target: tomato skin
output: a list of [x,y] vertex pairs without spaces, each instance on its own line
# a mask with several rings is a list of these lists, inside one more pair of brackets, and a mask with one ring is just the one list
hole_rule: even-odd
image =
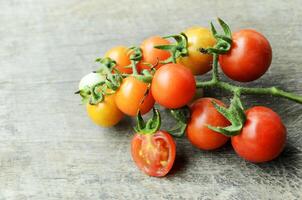
[[117,107],[115,103],[115,99],[114,95],[108,95],[110,96],[106,96],[103,102],[99,103],[96,105],[92,105],[88,103],[86,106],[87,113],[90,118],[94,123],[103,127],[110,127],[115,125],[122,119],[124,115],[123,114]]
[[79,85],[79,90],[81,90],[85,88],[86,86],[90,87],[99,82],[107,80],[105,76],[98,73],[94,73],[92,72],[88,74],[87,74],[81,78]]
[[151,87],[152,94],[156,102],[163,106],[167,108],[178,108],[183,106],[187,104],[194,97],[196,89],[196,84],[195,79],[193,75],[190,70],[182,65],[178,64],[172,64],[167,64],[163,66],[155,72],[152,82]]
[[209,71],[211,70],[212,66],[211,67],[212,59],[212,55],[208,54],[203,54],[198,50],[201,48],[206,48],[214,46],[216,42],[215,38],[212,35],[210,31],[206,28],[196,26],[187,29],[184,32],[188,39],[188,56],[186,57],[182,57],[177,59],[177,63],[182,64],[191,70],[194,75],[199,75],[204,74]]
[[[117,90],[115,99],[117,107],[124,113],[130,116],[136,116],[139,109],[140,110],[142,115],[150,111],[154,104],[154,100],[150,91],[149,92],[145,99],[144,99],[145,92],[146,92],[148,88],[148,84],[136,79],[135,77],[131,76],[129,76],[123,80],[123,82],[118,90]],[[144,98],[142,105],[141,103]]]
[[108,57],[116,61],[117,65],[116,67],[120,72],[130,74],[132,73],[132,69],[130,68],[124,68],[127,66],[131,64],[131,62],[128,53],[128,48],[124,46],[117,46],[111,49],[106,52],[104,57]]
[[261,77],[268,69],[271,63],[272,57],[272,50],[269,41],[261,34],[253,30],[246,29],[234,33],[232,37],[232,46],[229,52],[225,54],[219,56],[219,63],[223,72],[230,78],[236,81],[247,82],[255,80]]
[[[138,70],[141,71],[144,69],[150,70],[150,67],[142,63],[149,63],[153,65],[157,64],[159,60],[160,61],[163,61],[167,59],[171,56],[171,53],[168,51],[163,50],[155,48],[154,47],[154,46],[161,45],[165,45],[170,44],[169,40],[163,38],[159,36],[153,36],[146,39],[142,42],[141,47],[143,53],[143,57],[141,62],[138,65]],[[162,66],[162,64],[158,64],[155,68],[157,69]]]
[[286,140],[286,129],[280,118],[278,114],[266,107],[262,106],[256,106],[247,110],[246,113],[247,119],[243,128],[240,134],[232,137],[232,145],[237,154],[246,160],[256,163],[266,162],[274,159],[281,153],[284,148]]
[[222,115],[217,111],[212,103],[213,100],[220,105],[225,106],[222,102],[216,99],[212,98],[201,98],[194,102],[190,107],[191,111],[191,118],[189,122],[187,127],[186,132],[187,137],[192,144],[198,148],[204,150],[211,150],[216,149],[224,145],[228,140],[230,138],[222,134],[214,131],[208,128],[207,125],[218,126],[224,127],[230,125],[230,122]]
[[131,149],[132,157],[138,168],[148,175],[150,176],[161,177],[166,175],[171,169],[174,163],[176,152],[176,145],[172,136],[168,133],[164,131],[157,131],[156,133],[143,135],[141,134],[136,134],[132,140],[131,145]]

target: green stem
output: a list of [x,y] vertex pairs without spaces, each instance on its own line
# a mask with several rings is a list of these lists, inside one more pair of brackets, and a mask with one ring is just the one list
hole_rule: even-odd
[[218,65],[218,57],[219,55],[215,53],[213,55],[213,64],[212,77],[212,81],[214,82],[218,82],[219,80]]
[[136,61],[131,61],[132,70],[132,74],[134,75],[138,75],[139,74],[136,66],[138,62]]
[[276,87],[262,88],[255,88],[241,87],[240,90],[241,94],[260,94],[260,95],[264,94],[268,94],[279,97],[282,97],[296,102],[302,104],[302,96],[293,93],[287,92]]
[[215,82],[212,79],[211,81],[201,82],[197,82],[196,85],[197,88],[204,88],[217,87],[228,91],[234,93],[238,92],[240,94],[252,94],[267,95],[271,95],[279,97],[282,97],[302,104],[302,96],[293,93],[287,92],[276,87],[261,88],[257,88],[243,87],[232,85],[223,81]]
[[242,87],[234,85],[228,84],[230,83],[224,82],[219,80],[218,71],[218,54],[214,53],[213,56],[212,80],[203,82],[197,82],[196,85],[197,88],[204,88],[217,87],[233,93],[242,94],[252,94],[267,95],[271,95],[285,98],[302,104],[302,96],[293,93],[287,92],[276,87],[262,88],[258,88]]

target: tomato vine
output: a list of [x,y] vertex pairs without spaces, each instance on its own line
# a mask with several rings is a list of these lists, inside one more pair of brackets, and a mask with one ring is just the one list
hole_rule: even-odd
[[218,59],[220,54],[224,54],[228,52],[232,44],[231,33],[229,26],[225,23],[222,19],[218,18],[218,21],[224,31],[224,35],[219,34],[213,24],[211,22],[211,30],[213,35],[217,40],[216,46],[205,49],[200,49],[201,53],[213,54],[212,75],[212,80],[208,81],[201,82],[203,81],[196,82],[196,88],[210,88],[217,87],[230,92],[234,95],[229,108],[227,109],[215,104],[216,109],[230,121],[231,125],[227,127],[217,127],[209,126],[209,128],[213,130],[221,133],[228,136],[233,136],[238,134],[244,125],[245,119],[244,109],[241,102],[240,97],[243,94],[250,94],[271,95],[288,99],[294,101],[298,103],[302,103],[302,96],[282,90],[274,86],[267,88],[260,88],[244,87],[231,84],[220,80],[218,69]]
[[[228,53],[232,45],[232,33],[230,28],[222,19],[218,18],[218,22],[223,30],[223,34],[219,34],[212,22],[210,23],[212,36],[216,39],[216,44],[212,47],[199,49],[200,53],[205,54],[210,54],[213,56],[212,69],[212,76],[210,81],[196,81],[196,88],[219,88],[232,93],[233,95],[230,106],[227,108],[220,106],[217,103],[213,102],[216,109],[231,122],[231,125],[227,127],[221,127],[207,126],[213,130],[228,136],[233,136],[238,134],[242,128],[246,119],[244,112],[244,108],[240,98],[241,95],[247,95],[251,94],[262,95],[270,95],[285,98],[294,101],[298,103],[302,103],[302,96],[281,89],[274,86],[273,87],[263,88],[245,87],[232,84],[221,80],[219,74],[218,68],[219,66],[218,62],[219,56]],[[164,64],[171,63],[176,63],[178,58],[188,56],[188,37],[183,33],[162,37],[166,39],[173,38],[176,43],[161,45],[157,45],[153,47],[171,52],[171,56],[167,59],[159,62],[154,66],[150,66],[150,70],[143,70],[140,74],[136,66],[142,61],[143,53],[141,48],[133,46],[128,49],[128,53],[131,64],[125,68],[132,68],[132,74],[121,73],[116,67],[116,62],[109,58],[99,58],[95,60],[100,64],[100,68],[93,73],[99,73],[106,76],[106,80],[95,84],[90,87],[86,87],[76,92],[82,96],[82,103],[98,104],[104,100],[104,96],[113,94],[121,85],[123,78],[130,76],[132,76],[146,83],[151,83],[156,70],[155,68],[158,63]],[[189,111],[188,106],[176,109],[170,109],[171,115],[177,121],[176,128],[170,131],[173,136],[178,137],[183,136],[186,129],[187,123],[189,116]],[[146,130],[147,126],[143,121],[139,112],[137,120],[139,125],[135,128],[144,132],[150,132],[150,127]],[[159,112],[154,109],[154,115],[157,116]],[[161,120],[159,116],[156,120]],[[150,65],[152,64],[144,63],[146,65]]]
[[[220,67],[224,74],[235,81],[246,82],[255,80],[262,76],[270,66],[272,57],[272,49],[267,39],[258,32],[250,30],[243,30],[232,34],[230,27],[221,18],[217,18],[223,33],[218,32],[213,23],[210,23],[211,30],[201,27],[190,28],[181,33],[163,37],[157,36],[151,37],[144,41],[140,47],[134,46],[128,48],[121,46],[109,50],[104,58],[97,58],[96,62],[99,66],[97,70],[84,76],[80,82],[78,94],[82,97],[82,103],[86,105],[88,115],[94,123],[104,127],[114,126],[126,115],[136,117],[135,134],[131,143],[132,158],[138,167],[148,175],[160,177],[166,175],[172,167],[175,159],[176,147],[173,137],[182,137],[186,134],[189,141],[199,149],[208,150],[219,148],[230,140],[237,154],[250,162],[265,162],[276,158],[283,150],[286,140],[286,128],[277,113],[264,106],[255,106],[246,110],[240,99],[242,95],[270,95],[285,98],[302,104],[302,96],[281,89],[274,86],[265,88],[247,87],[237,85],[221,80],[218,67]],[[234,94],[228,107],[222,102],[214,98],[200,98],[188,106],[198,88],[208,89],[218,88]],[[155,102],[167,109],[175,120],[175,126],[169,130],[160,130],[162,123],[160,112],[154,106]],[[211,79],[207,81],[201,81],[195,77],[206,73],[212,69]],[[148,120],[144,119],[142,115],[153,109],[153,115]],[[174,43],[166,39],[174,39]]]

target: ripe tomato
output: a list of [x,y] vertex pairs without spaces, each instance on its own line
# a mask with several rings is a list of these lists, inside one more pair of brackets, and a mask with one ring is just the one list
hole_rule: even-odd
[[178,64],[166,64],[156,71],[153,78],[151,88],[152,94],[156,102],[165,107],[170,108],[177,108],[181,107],[185,105],[192,99],[195,94],[196,88],[196,84],[195,79],[193,75],[190,70],[182,65]]
[[211,70],[212,56],[208,54],[204,54],[200,53],[199,49],[202,48],[206,48],[214,46],[216,42],[215,38],[213,37],[211,33],[207,28],[199,27],[192,27],[188,29],[184,31],[184,32],[188,39],[188,56],[186,57],[181,57],[177,59],[177,63],[183,64],[185,66],[191,70],[194,75],[198,75],[203,74]]
[[192,144],[198,148],[205,150],[212,150],[220,147],[228,141],[229,137],[222,134],[214,131],[208,128],[207,125],[217,126],[224,127],[230,125],[230,122],[222,115],[217,111],[212,103],[213,100],[220,105],[225,106],[222,102],[216,99],[210,98],[201,98],[193,103],[191,106],[191,118],[188,124],[186,131],[187,136],[189,140]]
[[132,76],[129,76],[123,80],[123,82],[120,87],[116,93],[116,98],[115,98],[118,108],[124,113],[130,116],[136,116],[139,109],[140,110],[142,115],[148,112],[152,108],[154,104],[154,100],[150,91],[149,92],[145,98],[144,96],[148,89],[148,84],[141,81]]
[[95,124],[105,127],[108,127],[116,125],[122,118],[123,117],[123,113],[118,109],[115,103],[115,95],[113,94],[114,95],[105,96],[105,98],[103,102],[99,103],[96,105],[92,105],[88,103],[86,106],[87,112],[88,115]]
[[264,162],[272,160],[278,156],[282,151],[285,145],[286,139],[286,129],[280,118],[277,113],[266,107],[260,106],[256,106],[251,108],[246,111],[246,115],[247,119],[243,128],[240,134],[235,136],[231,139],[233,147],[238,155],[247,160],[255,163]]
[[[166,45],[171,43],[167,40],[159,36],[154,36],[149,38],[148,38],[142,42],[141,47],[143,53],[143,57],[141,62],[138,64],[138,68],[140,72],[141,71],[144,69],[150,69],[150,67],[146,65],[142,64],[145,62],[154,65],[158,63],[158,61],[163,61],[170,57],[170,55],[171,55],[169,51],[162,50],[160,49],[154,48],[154,46],[161,45]],[[158,64],[156,67],[156,69],[157,69],[162,66],[162,64]]]
[[266,72],[269,67],[271,63],[272,57],[272,50],[269,41],[261,34],[253,30],[242,30],[233,34],[232,39],[233,40],[231,49],[228,53],[219,56],[219,61],[221,68],[226,75],[230,78],[236,81],[245,82],[253,81],[259,78]]
[[131,62],[128,53],[128,48],[124,46],[119,46],[115,47],[106,52],[104,57],[108,57],[114,60],[117,64],[116,68],[123,73],[131,74],[132,73],[132,69],[130,68],[124,68],[129,65],[130,65]]
[[172,167],[174,163],[176,151],[176,146],[173,137],[168,133],[164,131],[157,131],[156,133],[143,135],[141,134],[136,134],[132,140],[131,147],[132,158],[136,164],[139,168],[141,170],[145,173],[151,176],[161,177],[166,175]]

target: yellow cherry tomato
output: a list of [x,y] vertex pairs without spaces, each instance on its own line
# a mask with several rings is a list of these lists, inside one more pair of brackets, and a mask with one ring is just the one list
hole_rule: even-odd
[[94,123],[103,127],[110,127],[115,125],[123,118],[123,114],[117,107],[115,103],[115,96],[114,94],[112,95],[105,96],[105,100],[101,102],[96,105],[92,105],[88,103],[86,107],[88,115]]
[[194,75],[200,75],[205,73],[211,70],[212,56],[207,54],[203,54],[198,50],[201,48],[206,48],[211,47],[215,45],[216,41],[212,34],[210,30],[206,28],[195,26],[197,27],[192,27],[184,31],[184,32],[188,39],[188,56],[184,57],[181,57],[177,59],[177,63],[182,64],[191,70]]

